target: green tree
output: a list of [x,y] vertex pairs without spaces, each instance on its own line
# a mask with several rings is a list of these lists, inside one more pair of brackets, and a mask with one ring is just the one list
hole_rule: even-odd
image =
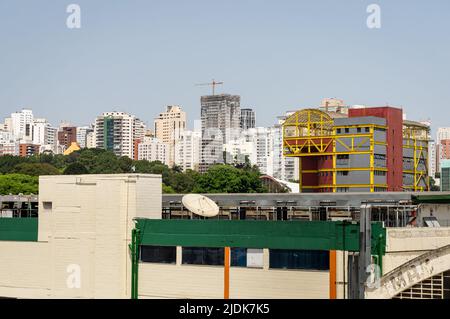
[[4,195],[13,194],[15,195],[20,194],[38,194],[38,176],[33,176],[17,174],[8,174],[6,175],[0,175],[0,195]]
[[195,186],[200,175],[198,172],[192,170],[188,170],[184,173],[173,173],[170,180],[171,184],[170,184],[177,194],[178,193],[189,193],[193,192]]
[[136,173],[147,174],[151,174],[153,166],[151,162],[144,160],[133,161],[133,166],[135,167],[135,171]]
[[132,172],[133,160],[126,156],[123,156],[118,159],[119,164],[121,172],[122,173],[128,173]]
[[0,172],[1,174],[5,174],[12,173],[15,166],[19,164],[26,163],[27,159],[23,157],[14,156],[10,155],[3,155],[5,156],[0,156]]
[[33,176],[50,175],[57,175],[61,174],[59,170],[52,165],[47,163],[22,163],[17,165],[16,165],[13,170],[14,173]]
[[165,194],[172,194],[176,193],[171,186],[168,186],[163,183],[162,186],[162,192]]
[[113,174],[122,173],[122,172],[119,160],[115,154],[111,152],[103,152],[94,157],[95,161],[91,170],[87,165],[86,168],[93,174]]
[[214,165],[204,174],[199,176],[196,180],[196,184],[192,192],[201,193],[245,193],[266,192],[259,178],[259,172],[252,169],[248,170],[239,169],[228,165]]
[[87,174],[89,173],[86,167],[80,163],[76,162],[69,165],[65,168],[63,174],[66,175],[78,175]]

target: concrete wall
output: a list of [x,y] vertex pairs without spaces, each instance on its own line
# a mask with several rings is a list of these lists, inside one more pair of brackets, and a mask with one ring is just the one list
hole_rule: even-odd
[[[325,299],[329,298],[329,271],[277,270],[269,269],[269,251],[264,248],[264,265],[262,269],[234,267],[230,267],[230,298],[266,298],[270,299],[279,298],[302,298]],[[220,266],[186,265],[181,265],[180,253],[178,253],[177,264],[171,264],[139,263],[139,298],[223,298],[224,288],[224,268]]]
[[423,225],[423,217],[432,217],[430,216],[436,217],[441,226],[446,227],[450,227],[450,204],[421,204],[420,206],[418,219],[419,225]]
[[433,250],[450,244],[450,227],[441,228],[387,228],[386,254],[383,259],[383,273],[386,273],[393,269],[410,260],[430,250]]
[[[130,294],[130,261],[128,245],[132,228],[134,228],[133,217],[160,218],[162,209],[161,194],[161,177],[157,175],[124,175],[49,176],[40,178],[39,213],[39,235],[38,242],[0,242],[0,296],[6,297],[37,298],[128,298]],[[71,274],[79,272],[82,286],[69,288]]]

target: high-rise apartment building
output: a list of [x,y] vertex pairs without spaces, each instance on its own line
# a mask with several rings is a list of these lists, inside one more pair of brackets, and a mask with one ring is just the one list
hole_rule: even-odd
[[92,127],[88,126],[77,127],[76,138],[77,142],[80,147],[82,149],[87,147],[87,142],[88,134],[94,131],[94,130]]
[[252,158],[252,155],[254,151],[254,145],[251,139],[251,135],[249,135],[248,131],[242,131],[241,136],[223,145],[224,158],[224,162],[228,164],[242,164],[249,160],[253,166],[254,163],[251,162]]
[[223,155],[223,145],[238,137],[240,133],[240,96],[225,94],[217,95],[201,96],[201,123],[202,137],[200,165],[199,167],[201,172],[205,172],[212,164],[224,162]]
[[60,145],[66,147],[64,148],[68,148],[73,144],[71,143],[77,142],[77,127],[69,125],[63,124],[60,128],[58,132],[58,141]]
[[250,162],[255,165],[257,165],[262,174],[273,175],[273,139],[272,132],[270,128],[260,127],[255,128],[247,130],[247,139],[251,142],[252,150],[250,158]]
[[176,142],[182,135],[182,134],[186,128],[186,113],[182,110],[180,106],[174,105],[170,105],[172,106],[167,106],[166,111],[159,114],[157,118],[155,118],[154,123],[155,137],[168,146],[169,158],[168,166],[173,166],[175,162],[175,146]]
[[11,132],[4,129],[0,131],[0,156],[5,155],[15,155],[15,156],[19,155],[19,144],[14,137],[14,136]]
[[268,128],[260,127],[250,129],[242,131],[240,137],[223,145],[223,149],[225,153],[227,163],[243,164],[247,159],[251,165],[256,165],[262,173],[286,181],[298,180],[298,162],[295,158],[285,157],[283,155],[282,146],[283,142],[281,124],[285,118],[280,116],[280,123]]
[[189,170],[193,170],[198,171],[199,169],[200,156],[201,136],[201,132],[187,130],[182,133],[181,137],[177,141],[175,147],[175,164],[181,167],[183,171]]
[[138,140],[144,140],[145,124],[135,116],[122,112],[115,112],[106,112],[97,117],[95,124],[95,139],[97,148],[109,150],[118,156],[126,156],[132,159],[134,155],[135,141]]
[[169,148],[167,144],[163,143],[158,139],[153,137],[148,137],[146,136],[141,142],[137,144],[138,151],[137,160],[146,160],[151,162],[154,161],[159,161],[164,164],[168,165],[169,161]]
[[319,108],[322,111],[329,112],[333,112],[343,114],[348,114],[348,106],[345,105],[344,100],[333,98],[326,98],[322,100],[321,105]]
[[33,120],[32,131],[32,143],[36,145],[45,146],[49,149],[56,153],[57,139],[57,127],[52,127],[50,123],[45,119],[41,118],[37,118]]
[[255,128],[255,112],[253,109],[247,108],[243,108],[241,109],[240,120],[240,128],[244,130],[247,130],[251,128]]
[[450,127],[440,127],[442,128],[438,128],[436,135],[436,171],[440,173],[440,166],[442,161],[445,160],[450,159],[450,152],[448,149],[448,141],[450,141]]
[[5,142],[0,144],[0,156],[6,155],[19,156],[19,142],[15,141],[11,141],[9,142]]
[[28,109],[24,109],[22,110],[11,114],[11,118],[6,120],[8,124],[10,132],[12,132],[16,139],[20,140],[24,142],[32,142],[32,128],[34,116],[32,110]]
[[436,143],[433,141],[429,143],[429,147],[428,151],[429,157],[429,166],[428,171],[429,169],[429,174],[432,178],[436,178]]
[[[89,131],[91,132],[87,132],[86,137],[86,148],[95,148],[97,147],[96,143],[96,139],[95,132],[93,131]],[[93,129],[94,131],[94,128]]]
[[437,133],[437,141],[439,141],[445,139],[450,139],[450,127],[440,127],[442,128],[438,128]]
[[38,155],[40,151],[40,145],[37,145],[29,143],[25,143],[23,144],[19,144],[19,156],[24,157],[29,157],[34,155]]

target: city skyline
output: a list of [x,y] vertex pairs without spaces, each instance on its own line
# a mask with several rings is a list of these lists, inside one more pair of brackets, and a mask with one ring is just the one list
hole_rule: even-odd
[[[239,94],[242,99],[242,107],[252,107],[258,113],[257,126],[270,126],[285,111],[317,105],[325,97],[341,98],[349,105],[389,106],[403,107],[408,116],[421,120],[432,119],[434,132],[437,127],[448,126],[445,117],[439,116],[444,102],[449,100],[446,58],[450,45],[442,40],[450,23],[444,16],[450,4],[440,0],[433,8],[421,3],[376,1],[381,6],[382,29],[369,29],[366,25],[368,1],[352,1],[343,6],[326,0],[312,4],[296,1],[286,1],[284,7],[273,3],[260,4],[254,1],[209,4],[203,1],[187,4],[177,1],[128,4],[80,1],[82,29],[72,30],[65,27],[66,4],[55,4],[47,0],[26,5],[0,3],[0,36],[6,41],[0,64],[3,70],[0,80],[3,88],[0,100],[2,118],[21,108],[30,108],[54,124],[70,119],[78,125],[90,124],[97,113],[114,109],[135,114],[149,124],[166,105],[181,105],[189,115],[187,126],[193,128],[193,121],[200,118],[200,96],[209,94],[209,88],[197,88],[194,84],[214,79],[225,82],[217,93]],[[420,13],[426,9],[428,14],[424,16]]]

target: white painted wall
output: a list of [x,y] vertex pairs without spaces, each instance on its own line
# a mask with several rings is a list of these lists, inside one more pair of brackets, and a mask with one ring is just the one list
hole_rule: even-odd
[[419,228],[387,228],[386,254],[383,258],[383,273],[386,273],[406,262],[428,251],[436,249],[450,244],[450,227],[434,228]]
[[[130,286],[131,265],[128,245],[130,241],[131,231],[134,227],[133,218],[137,217],[154,218],[161,218],[161,177],[157,175],[121,175],[46,176],[40,178],[39,211],[39,235],[38,242],[0,242],[0,296],[7,297],[34,298],[130,298]],[[68,288],[67,281],[70,274],[66,271],[70,265],[80,265],[81,287]]]
[[[282,270],[268,269],[269,261],[269,251],[264,248],[264,265],[261,269],[238,267],[230,267],[230,298],[249,299],[259,298],[264,299],[300,299],[304,298],[325,299],[329,298],[329,271]],[[186,265],[181,265],[178,257],[178,265],[147,263],[139,263],[139,298],[186,298],[191,299],[202,298],[223,298],[224,292],[224,267],[220,266]]]

